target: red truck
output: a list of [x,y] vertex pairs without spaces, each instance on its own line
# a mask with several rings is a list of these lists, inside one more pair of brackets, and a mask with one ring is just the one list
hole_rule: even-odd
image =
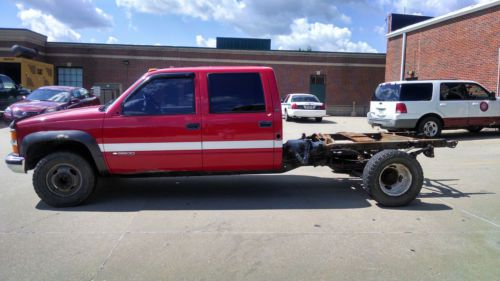
[[93,191],[98,177],[111,175],[132,176],[164,175],[169,176],[274,173],[282,173],[303,165],[328,166],[335,172],[363,176],[363,186],[378,203],[388,206],[400,206],[410,203],[419,193],[423,183],[423,171],[415,157],[421,153],[432,158],[435,147],[455,147],[458,142],[439,139],[418,139],[400,135],[377,133],[372,134],[344,133],[306,136],[283,144],[282,119],[280,98],[273,69],[266,67],[195,67],[191,68],[172,68],[149,71],[113,102],[106,105],[56,112],[14,121],[10,127],[13,152],[6,157],[6,163],[12,171],[24,173],[34,168],[33,179],[34,189],[43,202],[55,207],[74,206],[84,201]]

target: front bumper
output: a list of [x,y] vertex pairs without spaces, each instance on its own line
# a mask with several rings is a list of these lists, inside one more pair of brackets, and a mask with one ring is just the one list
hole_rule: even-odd
[[5,159],[5,161],[9,169],[17,173],[26,173],[25,168],[25,161],[24,157],[18,155],[13,153],[10,153]]
[[325,117],[326,115],[326,110],[308,110],[298,109],[292,110],[294,109],[288,109],[288,115],[291,117],[302,117],[306,118],[307,117],[312,118],[321,117]]

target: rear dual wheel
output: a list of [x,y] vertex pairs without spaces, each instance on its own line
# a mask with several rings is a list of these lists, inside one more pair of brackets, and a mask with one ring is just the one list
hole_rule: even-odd
[[380,205],[392,207],[406,205],[413,201],[419,194],[423,184],[423,171],[418,161],[410,155],[404,152],[397,150],[383,150],[372,157],[368,162],[363,171],[363,187]]

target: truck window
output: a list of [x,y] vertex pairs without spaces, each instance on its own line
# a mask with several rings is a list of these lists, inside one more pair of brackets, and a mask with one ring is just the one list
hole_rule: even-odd
[[167,115],[190,114],[194,114],[195,110],[194,87],[193,78],[157,78],[148,82],[130,96],[123,104],[123,115]]
[[213,73],[208,75],[208,83],[210,110],[210,113],[240,113],[265,112],[265,102],[261,79],[259,73]]
[[442,83],[440,86],[440,100],[466,100],[468,95],[467,92],[465,85],[462,83]]

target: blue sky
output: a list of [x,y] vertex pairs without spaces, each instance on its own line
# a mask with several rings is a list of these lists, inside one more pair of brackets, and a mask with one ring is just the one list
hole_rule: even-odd
[[0,1],[1,18],[0,27],[28,28],[48,36],[49,41],[86,42],[132,44],[214,47],[216,37],[251,37],[272,39],[272,48],[288,50],[310,49],[318,51],[385,52],[386,47],[385,30],[385,21],[387,14],[392,12],[434,16],[438,16],[480,2],[491,2],[491,0],[393,0],[310,0],[306,1],[282,0],[19,0],[17,1]]

